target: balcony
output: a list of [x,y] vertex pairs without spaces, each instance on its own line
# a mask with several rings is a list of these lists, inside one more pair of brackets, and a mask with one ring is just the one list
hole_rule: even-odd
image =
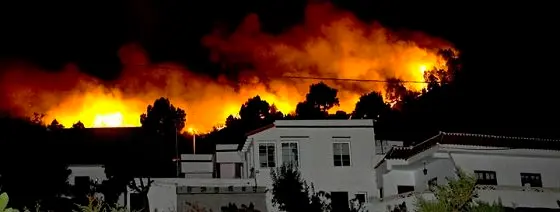
[[[496,202],[500,201],[504,206],[514,208],[518,207],[525,208],[560,208],[559,204],[557,202],[560,198],[560,188],[536,188],[516,186],[476,185],[478,197],[477,199],[486,202]],[[383,198],[370,198],[370,211],[375,212],[386,212],[388,207],[393,207],[406,202],[407,209],[411,210],[415,204],[416,198],[420,196],[428,200],[436,199],[433,193],[428,191],[424,192],[415,192],[417,191],[390,196]]]
[[245,179],[240,178],[234,179],[236,178],[230,178],[232,179],[226,178],[186,178],[183,185],[196,186],[215,186],[219,187],[226,186],[224,187],[231,186],[253,186],[255,185],[255,181],[254,179],[244,178]]
[[487,202],[501,201],[504,206],[509,207],[545,208],[559,208],[557,201],[560,200],[560,188],[540,188],[516,186],[477,185],[478,199]]
[[410,210],[416,203],[417,197],[421,197],[427,200],[432,200],[436,198],[433,193],[428,191],[424,192],[419,192],[413,191],[415,192],[410,192],[394,195],[389,196],[382,198],[378,198],[376,197],[370,198],[369,204],[369,208],[371,212],[384,212],[389,211],[388,208],[392,208],[405,202],[408,209]]

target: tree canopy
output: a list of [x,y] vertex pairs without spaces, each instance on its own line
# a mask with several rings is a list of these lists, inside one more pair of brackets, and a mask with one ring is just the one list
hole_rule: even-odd
[[419,196],[416,203],[417,211],[420,212],[460,212],[464,211],[471,212],[504,212],[505,208],[499,202],[490,204],[485,202],[476,201],[477,196],[476,189],[476,178],[473,176],[461,170],[457,170],[457,178],[447,178],[447,184],[439,185],[435,186],[434,194],[437,200],[426,200]]
[[143,128],[151,132],[154,132],[161,135],[174,134],[177,132],[181,132],[185,126],[186,118],[186,112],[180,108],[173,106],[167,98],[162,97],[154,101],[154,105],[148,105],[146,113],[145,113],[140,116],[140,120]]

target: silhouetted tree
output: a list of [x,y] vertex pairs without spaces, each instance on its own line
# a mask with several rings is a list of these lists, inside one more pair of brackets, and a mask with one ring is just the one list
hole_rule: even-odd
[[297,104],[296,110],[296,114],[297,118],[304,119],[322,119],[328,117],[328,110],[335,106],[339,106],[339,100],[337,96],[338,90],[330,87],[321,81],[320,83],[315,84],[311,85],[309,92],[306,96],[306,100]]
[[85,128],[84,124],[80,121],[77,121],[79,122],[73,124],[72,127],[74,129],[83,129]]
[[385,112],[391,108],[385,103],[382,96],[377,92],[371,92],[360,97],[359,101],[356,104],[355,109],[352,115],[352,119],[373,119],[377,120],[381,114]]
[[274,121],[274,119],[283,116],[279,111],[277,111],[276,107],[269,105],[269,103],[261,99],[260,96],[256,96],[246,101],[240,108],[239,114],[241,121],[240,123],[245,127],[245,132],[256,129],[265,125],[270,124]]
[[175,134],[175,131],[180,132],[185,126],[186,119],[186,115],[185,111],[180,108],[174,107],[167,98],[162,97],[154,101],[154,105],[148,105],[147,112],[140,116],[140,120],[143,128],[144,128],[149,132],[158,133],[156,134],[164,135]]
[[273,197],[272,202],[274,206],[277,206],[280,210],[288,212],[304,211],[315,212],[321,212],[330,209],[330,205],[328,202],[330,195],[322,191],[318,192],[315,192],[313,186],[309,186],[302,178],[300,173],[296,166],[292,164],[285,164],[275,169],[271,169],[271,176],[273,183],[272,193]]
[[58,131],[63,129],[64,127],[63,125],[59,123],[55,118],[47,128],[52,131]]
[[21,209],[26,206],[32,209],[39,200],[45,210],[50,210],[56,208],[59,204],[61,200],[61,195],[68,194],[69,190],[68,178],[70,171],[65,163],[63,159],[64,151],[62,147],[57,144],[58,140],[52,140],[45,126],[39,123],[31,122],[31,118],[27,119],[20,119],[8,117],[0,117],[0,133],[3,137],[0,140],[0,161],[3,161],[0,170],[0,187],[3,192],[10,193],[10,206]]
[[30,121],[30,122],[38,125],[43,125],[43,120],[45,116],[44,114],[40,113],[33,113],[33,115],[27,119]]
[[477,211],[494,212],[503,212],[505,209],[500,202],[490,204],[474,200],[477,196],[476,187],[476,177],[461,170],[456,170],[457,178],[446,178],[448,184],[439,185],[435,186],[434,194],[437,200],[426,200],[420,197],[417,197],[416,206],[418,212],[442,212]]
[[328,116],[329,119],[349,119],[350,117],[351,116],[344,111],[336,111],[336,113]]
[[239,113],[239,119],[230,114],[226,120],[225,127],[221,130],[217,130],[211,133],[207,136],[207,142],[233,143],[238,144],[244,142],[246,138],[245,134],[251,131],[267,125],[273,123],[274,120],[283,119],[284,115],[277,109],[275,105],[271,105],[266,101],[261,99],[259,95],[249,99],[241,106]]

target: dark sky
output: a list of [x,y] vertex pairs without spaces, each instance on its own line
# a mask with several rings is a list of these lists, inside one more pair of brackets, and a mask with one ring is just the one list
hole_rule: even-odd
[[[248,13],[254,12],[259,15],[265,31],[279,33],[302,20],[306,1],[284,0],[223,1],[213,0],[196,1],[176,0],[137,0],[23,1],[1,1],[0,6],[0,58],[24,58],[52,70],[60,69],[66,62],[77,62],[81,69],[96,76],[109,79],[117,76],[120,68],[116,52],[123,43],[136,42],[142,44],[154,61],[175,61],[185,64],[193,71],[215,73],[219,71],[208,60],[208,52],[200,45],[200,39],[217,25],[224,26],[234,29]],[[555,78],[558,69],[556,27],[553,3],[543,3],[536,1],[510,2],[506,3],[473,1],[338,0],[334,2],[338,7],[352,11],[364,21],[377,20],[390,28],[420,30],[435,36],[443,37],[452,42],[462,51],[465,63],[472,75],[473,88],[488,93],[488,98],[502,98],[541,101],[547,101],[556,93]]]
[[[52,69],[57,69],[60,65],[70,61],[77,61],[80,66],[89,72],[110,77],[109,73],[118,70],[118,60],[116,52],[124,42],[139,41],[148,51],[153,60],[171,60],[186,63],[190,66],[202,66],[208,55],[200,45],[200,38],[218,24],[235,27],[249,11],[259,14],[265,30],[271,32],[279,32],[301,21],[306,1],[285,0],[253,1],[229,1],[207,0],[203,1],[161,0],[57,1],[3,1],[0,5],[0,22],[2,34],[0,42],[0,56],[5,57],[23,57]],[[483,63],[490,62],[489,55],[497,53],[491,57],[507,58],[509,55],[521,57],[529,56],[536,57],[535,52],[529,52],[523,49],[533,46],[545,50],[538,43],[545,41],[550,34],[541,30],[554,31],[549,28],[554,21],[546,11],[547,5],[531,2],[501,4],[495,3],[491,4],[468,1],[440,1],[336,0],[335,4],[342,8],[350,10],[365,21],[377,20],[392,28],[405,28],[425,31],[430,34],[447,38],[472,57],[474,61]]]

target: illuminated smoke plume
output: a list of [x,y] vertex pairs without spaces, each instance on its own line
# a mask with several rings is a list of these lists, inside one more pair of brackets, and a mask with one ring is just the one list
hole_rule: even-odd
[[[407,39],[400,39],[398,35],[376,23],[368,24],[361,22],[353,15],[347,12],[338,10],[330,4],[312,4],[307,7],[305,20],[304,24],[292,28],[283,34],[277,35],[268,34],[261,31],[258,16],[254,14],[247,16],[243,22],[234,33],[228,34],[218,30],[203,39],[203,43],[212,50],[211,60],[236,67],[251,67],[240,70],[248,76],[262,76],[258,79],[269,86],[271,90],[280,93],[288,86],[297,90],[288,95],[301,99],[308,90],[308,86],[312,81],[292,80],[262,77],[263,76],[297,76],[346,79],[365,79],[386,80],[392,78],[397,78],[406,81],[424,81],[424,72],[434,67],[443,69],[445,62],[437,53],[441,49],[453,48],[450,44],[442,40],[430,37],[421,33],[408,33]],[[333,110],[341,109],[347,111],[351,111],[360,95],[373,90],[378,91],[385,95],[384,90],[385,84],[373,82],[325,81],[329,85],[339,89],[339,94],[341,101],[341,107]],[[420,91],[426,84],[410,83],[405,85],[409,90]]]
[[[14,62],[2,67],[0,74],[1,108],[16,115],[28,116],[36,112],[46,114],[45,122],[55,119],[68,128],[79,120],[87,127],[140,126],[139,117],[154,100],[162,96],[169,98],[171,103],[187,111],[187,127],[206,132],[224,121],[229,114],[237,114],[241,105],[249,98],[258,95],[285,113],[294,111],[296,104],[304,99],[310,84],[319,81],[285,78],[280,76],[300,76],[361,79],[384,79],[395,78],[412,81],[423,81],[423,71],[435,66],[439,67],[445,62],[435,54],[441,48],[450,48],[447,43],[425,36],[414,36],[414,39],[403,40],[377,24],[364,24],[348,13],[337,10],[328,4],[308,6],[305,23],[279,35],[266,34],[260,30],[258,17],[250,14],[234,33],[226,34],[219,30],[203,38],[202,43],[211,50],[211,59],[228,67],[243,67],[239,76],[240,80],[229,80],[224,77],[216,79],[191,72],[176,64],[170,63],[152,64],[149,60],[147,54],[140,46],[133,44],[123,46],[119,52],[124,68],[118,80],[105,82],[80,72],[75,65],[69,64],[59,73],[47,73],[32,65]],[[375,90],[383,93],[384,83],[325,81],[329,85],[339,89],[340,109],[351,112],[360,95]],[[424,88],[425,84],[407,84],[409,89],[418,90]]]

